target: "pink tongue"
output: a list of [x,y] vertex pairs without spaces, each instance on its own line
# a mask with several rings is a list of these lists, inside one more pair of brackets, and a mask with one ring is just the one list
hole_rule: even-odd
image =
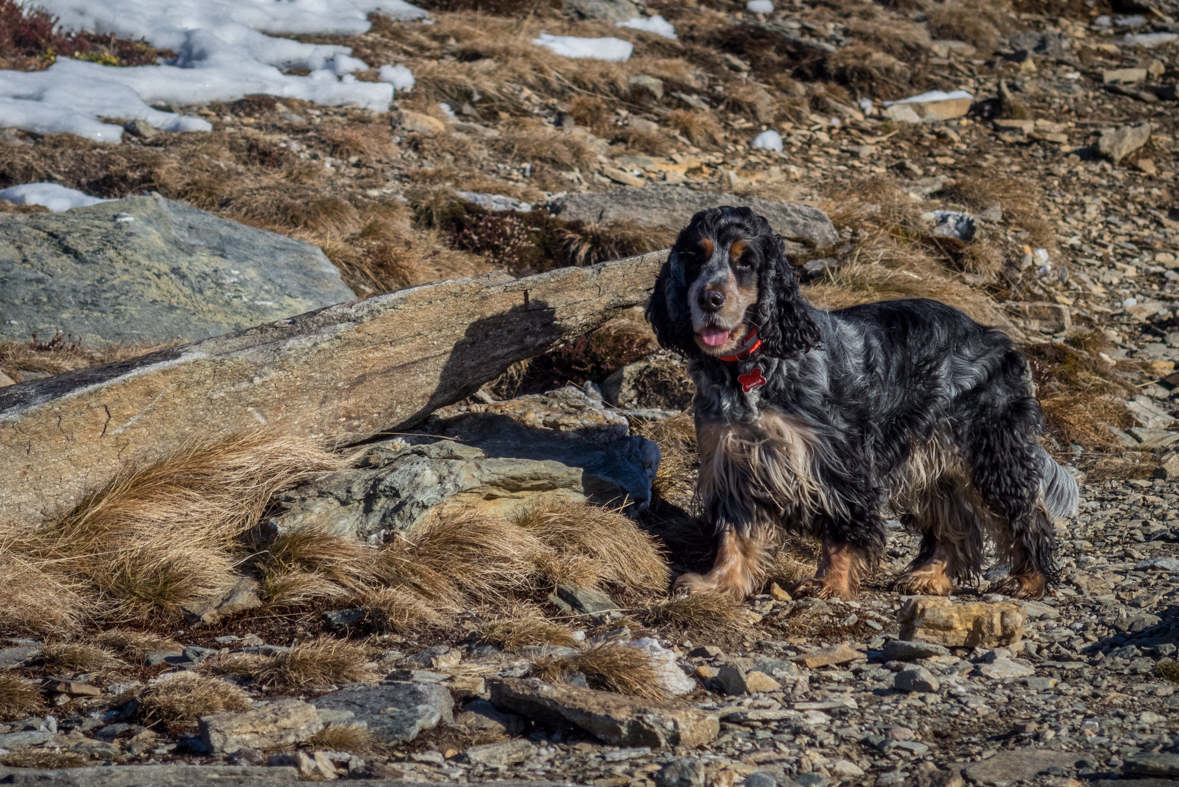
[[730,330],[718,327],[706,327],[700,331],[700,335],[706,345],[713,346],[722,346],[729,338],[730,334]]

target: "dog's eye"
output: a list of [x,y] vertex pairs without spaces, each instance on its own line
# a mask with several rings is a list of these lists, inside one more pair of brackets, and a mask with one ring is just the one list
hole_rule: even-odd
[[751,260],[745,257],[740,257],[732,263],[734,268],[740,270],[750,270],[753,266]]

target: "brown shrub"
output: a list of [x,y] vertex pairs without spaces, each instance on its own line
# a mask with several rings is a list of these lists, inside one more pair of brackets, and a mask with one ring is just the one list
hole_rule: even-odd
[[366,592],[375,579],[376,548],[354,537],[335,534],[314,526],[299,526],[279,534],[254,564],[263,578],[268,598],[275,604],[292,604],[305,603],[314,598],[348,599]]
[[597,161],[597,154],[591,146],[576,135],[556,131],[537,121],[521,121],[499,137],[490,141],[491,146],[511,161],[523,163],[545,163],[564,170],[588,167]]
[[929,12],[928,30],[934,38],[965,41],[979,50],[981,56],[987,57],[998,48],[1000,34],[1011,27],[1004,17],[1006,3],[969,3],[962,0],[952,0],[933,6]]
[[42,646],[37,658],[37,664],[55,673],[74,674],[127,666],[106,649],[80,642],[47,642]]
[[184,648],[178,643],[166,637],[149,632],[118,628],[100,632],[95,639],[103,647],[134,664],[141,664],[148,654],[154,652],[179,652]]
[[918,57],[928,53],[932,41],[931,36],[924,26],[910,21],[897,18],[879,17],[870,19],[856,16],[852,16],[845,20],[846,27],[860,40],[894,57]]
[[615,221],[567,227],[561,231],[561,249],[567,264],[580,267],[628,257],[670,247],[675,239],[675,233],[668,228],[644,226],[632,220]]
[[381,748],[380,740],[364,724],[340,724],[336,723],[325,727],[307,740],[304,745],[309,750],[316,751],[345,752],[360,756],[371,754]]
[[748,613],[741,604],[729,594],[709,593],[697,593],[692,595],[663,601],[637,613],[637,617],[645,624],[653,626],[665,626],[679,633],[695,636],[712,637],[727,636],[746,632],[750,629]]
[[323,638],[296,644],[288,651],[269,657],[244,656],[234,658],[212,665],[211,669],[216,673],[239,676],[253,680],[259,686],[284,691],[304,691],[325,690],[335,685],[372,680],[374,674],[365,666],[369,659],[369,654],[363,646],[344,640]]
[[713,114],[699,110],[678,110],[670,113],[665,117],[665,121],[673,130],[681,135],[694,145],[701,148],[708,148],[723,145],[724,137],[724,132],[719,122]]
[[568,627],[547,620],[537,609],[529,607],[515,607],[506,614],[488,621],[479,630],[478,637],[481,642],[493,644],[507,651],[514,651],[527,646],[552,645],[571,647],[579,647],[579,642]]
[[910,72],[907,66],[893,56],[861,44],[853,44],[828,55],[825,61],[825,70],[830,77],[849,87],[858,95],[898,98],[910,88]]
[[1004,224],[1027,231],[1027,240],[1031,245],[1051,247],[1055,239],[1053,224],[1041,210],[1042,195],[1038,186],[1032,181],[1019,177],[1005,177],[981,170],[975,170],[956,180],[954,185],[946,192],[947,196],[961,202],[971,210],[982,211],[997,204],[1002,208]]
[[612,128],[611,119],[613,114],[601,97],[580,95],[573,98],[570,104],[570,115],[578,125],[588,128],[598,137],[606,137]]

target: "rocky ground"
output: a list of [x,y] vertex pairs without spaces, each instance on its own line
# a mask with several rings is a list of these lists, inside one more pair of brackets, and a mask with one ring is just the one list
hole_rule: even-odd
[[[258,97],[196,109],[216,130],[206,135],[168,135],[141,128],[119,147],[6,131],[0,138],[0,187],[46,179],[112,199],[149,191],[320,246],[358,296],[502,267],[517,275],[664,247],[691,210],[681,187],[784,211],[782,202],[818,204],[832,217],[832,230],[796,231],[795,257],[811,298],[825,306],[913,294],[943,298],[1010,332],[1028,352],[1049,421],[1048,447],[1083,478],[1080,515],[1058,523],[1062,582],[1041,602],[1016,602],[966,587],[947,610],[890,592],[889,582],[916,550],[912,538],[895,530],[886,565],[856,602],[791,600],[788,588],[812,558],[799,545],[765,592],[738,608],[680,610],[621,583],[579,588],[566,561],[545,593],[517,599],[519,618],[558,627],[513,638],[493,628],[502,599],[469,599],[442,626],[426,618],[374,621],[413,602],[379,603],[308,557],[300,586],[280,583],[283,557],[272,540],[251,581],[195,614],[139,618],[141,639],[6,623],[0,654],[0,783],[201,784],[215,765],[219,783],[256,784],[339,778],[463,784],[508,779],[597,785],[828,785],[1172,784],[1179,780],[1176,709],[1178,465],[1179,213],[1175,200],[1176,8],[1159,3],[786,2],[765,16],[733,2],[647,2],[676,26],[678,42],[609,25],[624,3],[431,3],[434,25],[377,23],[369,34],[342,40],[368,60],[408,64],[419,80],[390,116]],[[282,492],[267,513],[280,531],[331,510],[352,537],[380,540],[443,499],[507,501],[495,515],[516,515],[507,487],[542,489],[549,504],[630,498],[649,505],[636,521],[660,539],[674,572],[707,559],[691,536],[692,441],[677,413],[691,402],[681,362],[656,350],[635,314],[510,372],[415,431],[371,446],[362,465]],[[36,341],[2,330],[0,376],[19,383],[128,354],[123,348]],[[593,65],[542,54],[526,40],[539,32],[625,36],[637,51],[628,64]],[[881,103],[932,89],[969,91],[974,101],[923,123],[905,122]],[[502,456],[503,414],[534,426],[540,412],[547,436],[524,455]],[[585,655],[631,645],[646,661],[605,667]],[[781,151],[751,148],[751,139],[769,128],[781,133]],[[520,405],[513,401],[570,383],[584,388]],[[640,436],[660,445],[663,463],[656,473]],[[588,417],[616,443],[583,438]],[[310,679],[291,665],[328,665]]]

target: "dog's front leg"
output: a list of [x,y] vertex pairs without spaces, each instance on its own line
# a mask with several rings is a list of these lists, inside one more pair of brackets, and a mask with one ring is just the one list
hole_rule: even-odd
[[755,592],[764,580],[768,558],[767,539],[753,535],[746,535],[736,528],[725,528],[717,535],[717,552],[713,567],[707,574],[688,573],[680,576],[675,582],[674,591],[678,594],[691,594],[705,592],[727,593],[740,600]]

